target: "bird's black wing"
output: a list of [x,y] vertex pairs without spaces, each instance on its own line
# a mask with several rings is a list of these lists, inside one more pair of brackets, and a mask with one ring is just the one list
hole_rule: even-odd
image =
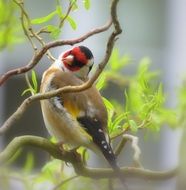
[[95,118],[92,118],[88,116],[85,116],[77,118],[78,121],[91,137],[92,137],[93,141],[101,151],[106,159],[113,168],[115,168],[117,164],[116,163],[116,158],[113,152],[111,145],[107,142],[105,134],[103,130],[102,129],[102,125],[100,121]]

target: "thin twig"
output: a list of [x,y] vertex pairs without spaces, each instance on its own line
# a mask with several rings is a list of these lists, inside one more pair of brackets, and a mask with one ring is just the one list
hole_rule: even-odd
[[[30,36],[29,30],[26,28],[31,28],[31,25],[30,20],[27,13],[24,9],[24,2],[22,1],[13,0],[16,5],[19,6],[19,7],[21,11],[21,18],[20,16],[22,28],[26,37],[27,37],[32,46],[33,50],[36,51],[37,49],[37,47],[32,40]],[[29,26],[26,26],[26,22],[27,24]]]
[[[38,35],[38,34],[34,32],[32,28],[29,28],[32,35],[32,37],[34,37],[39,41],[43,48],[45,46],[46,44],[43,40],[43,38]],[[51,61],[53,62],[57,59],[54,58],[49,50],[47,50],[46,54]]]
[[[63,93],[72,92],[77,92],[85,90],[91,87],[96,80],[99,76],[108,62],[109,58],[110,58],[115,41],[116,38],[122,31],[118,22],[116,12],[116,6],[118,2],[118,0],[116,0],[112,2],[111,10],[111,14],[112,20],[114,24],[114,30],[111,34],[107,43],[107,46],[104,58],[103,59],[99,64],[97,70],[89,80],[83,84],[78,86],[66,86],[62,88],[43,94],[37,94],[26,99],[22,102],[22,103],[17,109],[5,122],[0,129],[0,134],[2,134],[10,128],[17,120],[21,118],[23,114],[32,102],[53,97],[63,92]],[[45,52],[50,48],[54,46],[60,42],[56,40],[56,43],[49,43],[46,49],[43,49]],[[37,56],[37,60],[41,58],[43,54],[44,53],[40,51],[40,56]],[[92,33],[87,33],[86,36],[92,35]],[[23,71],[28,70],[27,66],[26,69],[24,66]],[[68,42],[73,43],[73,39]],[[33,67],[33,63],[32,61],[31,67]],[[77,39],[81,41],[81,38]],[[37,63],[36,59],[34,63]],[[74,41],[77,43],[77,40]],[[94,33],[95,35],[95,31],[94,29]],[[84,40],[85,36],[83,36]],[[9,76],[11,75],[7,75],[5,76]],[[98,29],[95,30],[98,31]]]
[[[77,1],[70,1],[69,4],[67,11],[65,15],[66,16],[63,16],[60,20],[60,21],[58,25],[59,25],[59,27],[60,29],[63,25],[65,20],[66,20],[70,13],[73,7],[76,2]],[[40,29],[36,32],[35,32],[37,35],[45,33],[47,34],[52,32],[50,31],[49,30],[48,32],[47,27],[44,27]],[[58,1],[57,0],[58,6],[60,6],[60,2]]]
[[64,17],[60,20],[59,27],[60,29],[63,25],[65,20],[66,20],[70,13],[74,5],[75,1],[72,2],[71,0],[69,3],[69,6],[67,11]]
[[94,29],[86,33],[80,37],[78,38],[67,40],[61,40],[50,42],[45,45],[39,50],[36,51],[36,55],[33,56],[29,63],[25,66],[11,70],[7,72],[0,77],[0,86],[6,82],[9,78],[15,75],[21,74],[26,72],[30,70],[37,65],[37,64],[41,59],[43,56],[47,51],[49,49],[59,46],[69,45],[73,45],[81,42],[85,40],[91,36],[105,31],[108,30],[112,23],[112,22],[111,18],[106,24],[100,27]]
[[118,157],[123,149],[124,149],[125,144],[126,146],[127,140],[128,139],[122,138],[121,141],[120,141],[115,149],[115,156]]
[[135,168],[136,167],[141,167],[140,158],[141,151],[138,145],[138,137],[132,135],[126,134],[124,134],[123,137],[124,141],[127,140],[129,140],[131,142],[131,146],[134,151],[133,160]]

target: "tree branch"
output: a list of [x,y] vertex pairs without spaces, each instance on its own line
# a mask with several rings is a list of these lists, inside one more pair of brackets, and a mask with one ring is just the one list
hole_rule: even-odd
[[[0,165],[2,165],[8,161],[18,150],[24,146],[33,146],[39,148],[46,151],[47,152],[55,158],[72,164],[76,173],[81,176],[88,177],[96,179],[105,178],[110,178],[117,177],[114,172],[113,169],[109,168],[90,168],[85,166],[83,161],[81,157],[77,152],[73,151],[61,151],[59,145],[53,143],[46,139],[41,137],[31,136],[21,136],[13,139],[9,144],[0,154]],[[164,180],[169,179],[176,176],[178,168],[176,168],[166,171],[154,171],[145,169],[130,167],[122,167],[121,170],[124,176],[125,177],[134,178],[138,178],[152,180]]]
[[[111,55],[115,42],[116,38],[122,31],[117,18],[116,6],[118,2],[118,0],[114,0],[112,1],[111,10],[111,15],[112,21],[114,24],[114,30],[111,34],[108,40],[105,55],[102,61],[100,62],[96,71],[93,75],[88,81],[81,85],[77,86],[68,86],[43,94],[39,93],[24,100],[23,102],[17,109],[5,122],[0,129],[0,134],[1,134],[8,130],[12,124],[13,125],[18,119],[22,118],[21,117],[28,107],[32,102],[53,97],[63,92],[63,93],[76,92],[82,91],[91,87],[96,80],[99,76],[108,62],[109,59]],[[67,44],[71,45],[75,43],[78,43],[78,40],[82,41],[80,40],[86,39],[84,35],[82,38],[79,38],[75,40],[63,41],[64,42],[60,41],[53,42],[48,44],[43,51],[46,52],[48,48],[59,46],[57,45]],[[33,67],[33,63],[37,63],[38,62],[34,59],[32,62],[32,64],[25,67],[21,70],[18,72],[21,72],[27,70],[30,66]],[[40,55],[36,56],[37,60],[41,58],[44,53],[40,51]],[[90,32],[86,34],[86,38],[90,35],[95,34],[95,30],[94,29],[94,33]],[[107,27],[110,26],[110,21],[107,25]],[[101,31],[96,29],[96,31]],[[8,74],[7,77],[9,76]]]
[[133,160],[135,168],[136,167],[141,167],[140,158],[141,151],[138,145],[138,137],[132,135],[126,134],[123,135],[123,139],[125,139],[131,141],[131,146],[134,151]]
[[7,72],[0,77],[0,86],[1,86],[11,77],[15,75],[21,74],[26,72],[30,70],[36,66],[37,64],[41,59],[47,51],[48,50],[55,47],[60,46],[69,45],[73,45],[81,42],[94,35],[105,31],[108,30],[112,23],[112,22],[111,18],[105,25],[94,29],[90,31],[78,38],[67,40],[61,40],[50,42],[46,44],[39,50],[35,51],[35,53],[29,63],[25,66],[11,70]]
[[140,157],[141,151],[138,145],[138,137],[132,135],[126,134],[123,135],[121,140],[116,148],[115,153],[116,156],[120,156],[119,155],[123,149],[127,142],[128,141],[132,142],[131,143],[131,146],[134,151],[133,159],[133,163],[135,167],[142,167],[141,163],[140,162]]

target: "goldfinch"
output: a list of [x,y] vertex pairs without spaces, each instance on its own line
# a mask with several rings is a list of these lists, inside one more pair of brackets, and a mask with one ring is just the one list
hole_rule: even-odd
[[[93,86],[86,90],[81,92],[67,93],[62,93],[55,97],[45,100],[41,100],[41,104],[42,112],[44,120],[46,127],[51,135],[55,136],[59,142],[65,143],[74,147],[83,146],[93,150],[93,151],[98,150],[102,153],[108,162],[114,170],[118,170],[119,168],[116,162],[116,159],[108,139],[107,128],[107,111],[102,100],[102,98],[95,86]],[[94,63],[93,53],[85,46],[77,46],[61,54],[58,58],[44,73],[42,77],[41,88],[41,93],[48,92],[52,90],[58,89],[65,86],[76,86],[81,84],[88,79],[88,75]]]

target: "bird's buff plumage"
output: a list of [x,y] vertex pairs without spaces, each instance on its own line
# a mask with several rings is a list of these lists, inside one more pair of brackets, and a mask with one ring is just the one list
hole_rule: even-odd
[[[107,111],[105,107],[100,94],[94,86],[84,91],[80,92],[72,93],[62,93],[57,96],[50,99],[41,100],[41,104],[42,112],[45,124],[50,134],[56,137],[58,140],[60,142],[68,144],[73,147],[84,146],[93,150],[93,151],[98,150],[102,153],[113,169],[118,173],[120,173],[120,170],[117,164],[115,156],[109,142],[107,132]],[[87,79],[89,71],[91,70],[93,63],[93,56],[90,50],[86,47],[82,46],[78,46],[61,54],[56,62],[49,68],[45,71],[42,78],[41,87],[41,93],[49,92],[49,91],[61,88],[65,86],[77,86],[83,83]],[[123,178],[119,176],[121,179]]]

